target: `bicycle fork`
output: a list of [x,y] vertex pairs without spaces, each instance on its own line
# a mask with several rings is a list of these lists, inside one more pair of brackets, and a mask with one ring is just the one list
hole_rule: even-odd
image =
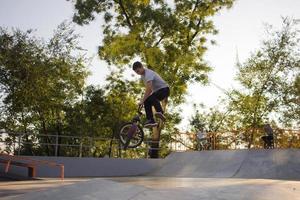
[[136,122],[133,122],[131,127],[130,128],[127,133],[127,138],[126,142],[124,146],[124,149],[125,151],[128,146],[132,137],[133,137],[136,132],[138,127]]

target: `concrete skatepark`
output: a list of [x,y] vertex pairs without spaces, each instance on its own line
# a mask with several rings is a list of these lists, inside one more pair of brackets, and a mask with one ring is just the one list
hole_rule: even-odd
[[[164,159],[133,159],[101,158],[75,158],[53,157],[41,157],[37,159],[45,159],[64,164],[65,168],[65,180],[54,179],[58,173],[57,169],[49,169],[40,166],[36,174],[43,179],[27,182],[27,187],[20,183],[14,182],[0,182],[0,191],[6,191],[1,194],[0,199],[100,199],[129,200],[168,199],[249,199],[300,199],[300,149],[273,149],[271,150],[239,150],[217,151],[185,152],[174,152]],[[23,173],[17,167],[14,173]],[[17,192],[20,185],[23,185],[23,190]],[[36,187],[30,187],[30,184],[36,184]]]

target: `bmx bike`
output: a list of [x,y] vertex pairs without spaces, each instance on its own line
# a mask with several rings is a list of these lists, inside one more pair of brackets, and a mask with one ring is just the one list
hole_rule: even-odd
[[141,144],[143,142],[144,138],[144,134],[143,125],[141,121],[142,111],[141,113],[142,106],[139,106],[137,111],[137,115],[134,116],[130,122],[127,122],[122,125],[119,132],[119,139],[125,151],[128,148],[135,148]]
[[[130,122],[127,122],[122,125],[119,131],[119,140],[122,145],[124,150],[128,148],[135,148],[141,145],[144,139],[145,135],[144,126],[142,122],[141,117],[143,114],[141,111],[143,107],[142,105],[138,107],[137,113],[132,119]],[[158,121],[157,127],[162,127],[164,123],[164,120],[159,117],[156,116],[156,113],[155,117]]]
[[204,139],[199,139],[198,143],[197,148],[199,151],[210,150],[211,150],[212,146],[210,141],[209,138],[202,138]]

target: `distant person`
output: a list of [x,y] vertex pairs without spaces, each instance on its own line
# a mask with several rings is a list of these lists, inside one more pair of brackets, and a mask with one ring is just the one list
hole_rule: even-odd
[[264,127],[264,131],[265,135],[263,137],[262,135],[262,139],[264,142],[264,147],[265,149],[274,148],[274,135],[273,130],[270,125],[271,124],[265,124]]
[[197,148],[199,151],[203,150],[207,150],[209,147],[209,141],[207,136],[207,132],[205,130],[201,130],[197,132]]
[[141,62],[136,61],[133,65],[133,70],[139,75],[140,75],[145,85],[145,90],[144,95],[140,101],[138,106],[144,105],[146,114],[147,121],[145,122],[144,127],[150,128],[153,127],[157,126],[159,124],[154,120],[152,108],[153,105],[156,111],[155,116],[159,118],[164,121],[166,120],[163,111],[160,101],[161,101],[167,98],[170,94],[170,90],[168,84],[155,72],[154,71],[144,67]]
[[197,132],[197,136],[198,140],[201,140],[206,139],[207,135],[207,133],[203,130]]

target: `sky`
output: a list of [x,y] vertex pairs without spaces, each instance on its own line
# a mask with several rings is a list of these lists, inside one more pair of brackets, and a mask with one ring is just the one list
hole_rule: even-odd
[[[189,85],[186,103],[180,107],[184,111],[182,123],[178,127],[183,130],[189,130],[188,124],[193,112],[193,103],[199,104],[202,103],[208,107],[217,106],[219,97],[224,96],[224,92],[220,88],[226,91],[233,87],[237,86],[234,77],[236,73],[235,64],[238,58],[241,63],[245,62],[255,50],[259,48],[262,40],[266,37],[264,26],[265,23],[270,24],[276,27],[280,28],[282,22],[281,17],[292,17],[296,19],[300,19],[300,0],[237,0],[231,9],[227,10],[223,10],[213,17],[214,24],[219,31],[218,35],[212,38],[217,41],[217,45],[210,46],[205,55],[204,59],[212,66],[214,70],[209,76],[211,83],[208,87],[197,84]],[[71,20],[74,12],[74,8],[70,1],[62,0],[0,0],[0,26],[10,28],[14,27],[23,30],[33,29],[36,30],[35,35],[47,39],[53,35],[53,30],[61,23],[65,20]],[[87,84],[104,85],[104,81],[108,71],[106,64],[97,57],[97,48],[102,39],[102,32],[101,25],[103,20],[99,17],[88,25],[84,26],[76,26],[76,30],[82,37],[79,44],[85,49],[88,56],[93,58],[89,68],[91,74],[87,80]]]

